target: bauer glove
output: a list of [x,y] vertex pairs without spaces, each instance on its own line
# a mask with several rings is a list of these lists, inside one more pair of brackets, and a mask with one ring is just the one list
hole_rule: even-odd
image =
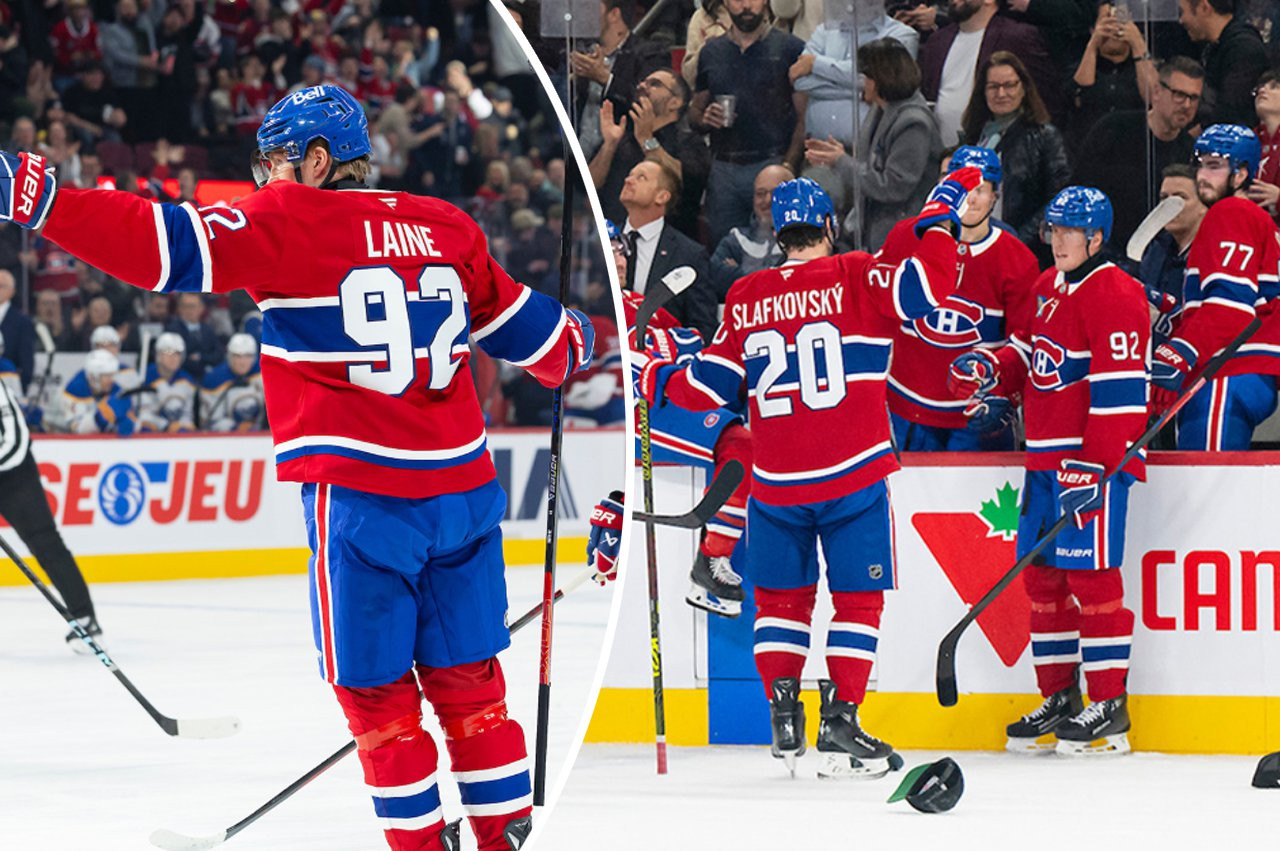
[[595,332],[589,317],[579,310],[568,308],[566,312],[566,324],[570,347],[570,362],[565,378],[574,372],[589,368],[593,358],[595,339]]
[[37,229],[43,225],[52,206],[57,189],[54,171],[45,158],[35,154],[27,153],[11,154],[0,150],[0,222],[10,221],[25,229]]
[[660,406],[664,397],[665,385],[678,368],[671,360],[656,358],[649,361],[642,369],[637,384],[637,392],[642,397],[652,406]]
[[1005,396],[994,394],[979,394],[973,398],[963,411],[968,420],[967,425],[969,429],[985,434],[999,431],[1014,424],[1017,417],[1014,402]]
[[624,512],[622,491],[613,491],[610,496],[604,499],[593,509],[590,519],[590,531],[587,548],[587,566],[594,571],[593,579],[602,586],[616,578],[616,564],[620,549],[622,524]]
[[939,225],[949,226],[953,233],[958,233],[968,193],[979,186],[982,181],[982,172],[976,167],[968,166],[949,173],[933,188],[912,227],[919,238],[930,228]]
[[1103,507],[1104,488],[1103,481],[1105,470],[1103,465],[1068,459],[1064,459],[1057,474],[1057,482],[1060,488],[1059,501],[1063,513],[1073,515],[1077,528],[1082,529],[1097,516]]
[[1177,338],[1172,338],[1157,347],[1153,356],[1151,372],[1152,398],[1152,408],[1155,413],[1163,412],[1175,402],[1186,378],[1194,368],[1197,357],[1195,350],[1188,344]]
[[947,384],[948,389],[956,399],[969,399],[981,394],[988,394],[998,386],[1000,374],[999,362],[993,353],[986,349],[979,348],[961,355],[954,360],[949,369]]

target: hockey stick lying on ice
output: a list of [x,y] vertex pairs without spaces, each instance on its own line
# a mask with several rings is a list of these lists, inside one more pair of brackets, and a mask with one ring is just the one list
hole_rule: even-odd
[[[957,704],[958,690],[956,676],[956,652],[959,640],[965,630],[1066,527],[1071,519],[1071,513],[1064,513],[1038,540],[1034,547],[1020,558],[1017,562],[966,614],[946,635],[939,645],[936,666],[936,692],[940,705],[947,707]],[[1256,316],[1245,329],[1225,348],[1207,363],[1200,375],[1175,401],[1137,440],[1126,452],[1116,467],[1117,472],[1122,469],[1148,445],[1160,431],[1197,392],[1207,384],[1245,341],[1260,327],[1261,321]],[[1112,473],[1103,480],[1103,487],[1116,473]]]
[[1154,207],[1134,231],[1126,247],[1126,257],[1135,262],[1140,262],[1149,243],[1158,235],[1160,231],[1182,211],[1185,205],[1184,199],[1176,196],[1169,196]]
[[697,529],[706,525],[724,505],[743,479],[745,474],[742,464],[734,458],[723,465],[720,471],[711,482],[700,502],[686,513],[673,515],[659,515],[642,512],[634,512],[633,518],[642,522],[646,521],[661,525],[690,529]]
[[177,719],[164,715],[145,697],[118,667],[108,654],[85,630],[11,546],[4,537],[0,537],[0,547],[67,623],[79,639],[85,642],[103,665],[109,670],[167,735],[188,738],[219,738],[229,736],[237,732],[240,726],[239,719],[229,716],[201,719]]
[[[303,788],[356,749],[356,745],[353,739],[311,769],[245,818],[218,833],[202,837],[190,836],[163,828],[155,830],[148,838],[152,844],[167,851],[205,851],[216,847],[240,832]],[[566,595],[589,580],[593,575],[592,570],[583,570],[554,594],[554,602],[558,602]],[[513,635],[538,617],[542,611],[541,602],[509,625],[509,632]]]
[[[656,529],[654,520],[644,520],[650,624],[650,650],[653,685],[657,773],[664,776],[667,772],[667,758],[665,732],[665,699],[663,682],[660,631],[658,570],[656,558]],[[690,266],[680,266],[668,272],[657,285],[650,287],[637,311],[635,329],[637,351],[646,351],[647,324],[659,310],[696,281],[696,273]],[[650,409],[647,401],[641,394],[637,394],[638,421],[641,449],[643,513],[651,517],[654,511],[654,493],[652,475],[652,451]]]

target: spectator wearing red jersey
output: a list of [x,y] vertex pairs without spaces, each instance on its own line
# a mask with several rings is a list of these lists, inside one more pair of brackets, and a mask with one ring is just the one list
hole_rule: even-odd
[[101,61],[102,57],[98,28],[94,22],[87,0],[67,0],[68,16],[53,26],[50,35],[50,41],[53,48],[55,87],[62,92],[73,82],[73,75],[90,63]]
[[237,134],[242,137],[252,137],[260,126],[268,108],[278,99],[278,91],[276,85],[265,79],[266,69],[257,55],[251,53],[240,61],[241,81],[232,88],[232,108]]
[[372,76],[367,80],[363,80],[357,93],[360,100],[364,102],[372,117],[380,115],[383,109],[394,100],[397,86],[389,77],[389,66],[386,59],[381,55],[375,55],[372,60]]
[[255,51],[257,39],[261,34],[270,33],[272,17],[272,5],[270,0],[251,0],[250,12],[239,24],[236,34],[236,53],[238,57],[244,57]]
[[1280,71],[1268,70],[1261,75],[1254,90],[1255,108],[1259,121],[1255,131],[1261,143],[1262,153],[1257,175],[1249,185],[1246,191],[1249,198],[1264,208],[1276,221],[1280,222],[1280,143]]

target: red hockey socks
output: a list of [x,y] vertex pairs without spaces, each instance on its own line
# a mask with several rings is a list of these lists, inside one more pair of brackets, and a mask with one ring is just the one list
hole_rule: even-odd
[[1094,571],[1070,571],[1069,585],[1080,606],[1080,644],[1082,663],[1090,700],[1094,702],[1117,697],[1125,692],[1135,617],[1132,611],[1124,607],[1122,577],[1119,570],[1114,568]]
[[743,466],[746,475],[725,504],[707,524],[707,531],[701,546],[701,552],[709,557],[729,557],[743,533],[746,520],[746,505],[750,490],[752,463],[752,447],[750,433],[745,427],[735,424],[725,429],[721,434],[714,449],[716,475],[729,460],[738,460]]
[[417,668],[424,695],[435,710],[444,731],[453,771],[480,851],[507,851],[509,846],[502,833],[510,822],[531,813],[531,784],[526,762],[525,738],[521,727],[507,717],[504,676],[496,658],[447,668]]
[[1032,564],[1023,573],[1024,585],[1031,603],[1030,624],[1032,656],[1039,688],[1042,695],[1046,697],[1076,684],[1080,652],[1080,612],[1069,591],[1067,575],[1086,571],[1072,571]]
[[767,698],[771,697],[770,686],[774,679],[785,677],[800,678],[809,649],[811,619],[816,595],[816,585],[795,589],[768,589],[757,586],[754,590],[757,611],[754,626],[754,653],[757,668],[762,680]]
[[438,754],[435,744],[422,728],[419,690],[410,671],[392,684],[371,688],[352,688],[334,685],[334,690],[356,741],[365,781],[372,793],[375,811],[383,823],[385,840],[393,851],[443,851],[440,835],[444,825],[436,777]]
[[826,653],[828,672],[837,689],[837,699],[860,705],[865,698],[866,687],[875,659],[878,642],[878,630],[884,603],[883,591],[868,592],[832,592],[835,614],[828,630]]

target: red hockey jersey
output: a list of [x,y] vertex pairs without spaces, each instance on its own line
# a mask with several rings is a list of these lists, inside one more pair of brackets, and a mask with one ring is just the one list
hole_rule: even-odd
[[956,242],[946,230],[932,228],[914,246],[915,254],[895,264],[859,251],[756,272],[737,281],[727,296],[724,321],[708,346],[666,383],[666,399],[690,410],[711,410],[737,399],[743,381],[747,387],[754,452],[752,497],[773,505],[797,505],[834,499],[864,488],[897,469],[886,411],[886,387],[893,334],[899,324],[932,312],[955,288],[957,272]]
[[1263,324],[1223,368],[1219,375],[1260,374],[1280,375],[1280,234],[1270,216],[1256,204],[1246,199],[1232,197],[1216,202],[1207,213],[1188,252],[1184,283],[1185,305],[1173,334],[1196,350],[1198,367],[1203,367],[1211,357],[1233,340],[1257,314]]
[[[898,416],[923,425],[950,428],[966,428],[967,422],[963,412],[967,402],[955,399],[946,387],[950,363],[961,353],[976,346],[998,347],[1006,343],[1013,330],[1025,331],[1031,315],[1033,285],[1040,272],[1035,256],[1013,233],[994,225],[986,237],[974,243],[958,243],[960,269],[957,290],[928,315],[902,324],[894,336],[888,399],[889,409]],[[910,237],[908,221],[895,226],[886,243]]]
[[[1130,445],[1146,430],[1150,350],[1150,322],[1144,287],[1110,262],[1100,262],[1072,281],[1054,269],[1044,271],[1034,285],[1035,312],[1027,332],[1014,332],[1009,344],[996,352],[1000,365],[1000,391],[1008,395],[1023,393],[1028,470],[1057,470],[1064,458],[1101,464],[1111,474]],[[1125,468],[1138,478],[1145,479],[1144,453]]]
[[223,292],[245,288],[263,312],[261,364],[280,480],[325,483],[400,497],[422,497],[474,489],[495,477],[469,367],[468,334],[489,354],[523,367],[548,387],[564,381],[571,359],[564,309],[554,300],[513,281],[489,256],[483,234],[472,220],[456,208],[435,199],[375,190],[320,190],[289,182],[273,182],[232,208],[155,204],[125,192],[60,189],[43,234],[93,265],[136,286],[163,292]]

